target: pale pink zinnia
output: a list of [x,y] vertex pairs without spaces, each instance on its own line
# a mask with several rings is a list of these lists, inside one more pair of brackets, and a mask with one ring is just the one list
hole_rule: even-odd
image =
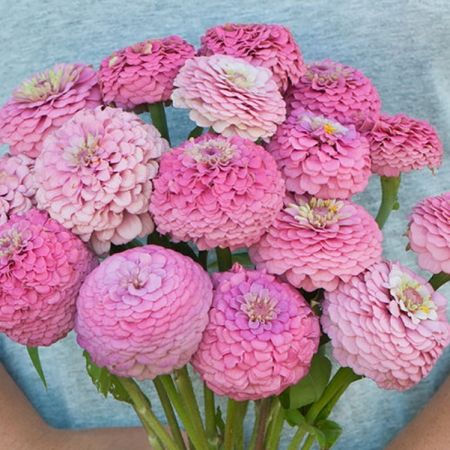
[[178,108],[186,108],[190,110],[189,116],[199,127],[212,127],[216,132],[228,137],[235,135],[255,141],[260,138],[267,139],[275,133],[277,127],[285,118],[285,104],[269,69],[255,66],[242,59],[224,55],[213,55],[193,58],[187,61],[180,71],[174,82],[175,88],[172,95],[173,105]]
[[246,246],[256,242],[270,225],[283,204],[284,183],[272,156],[260,146],[248,140],[236,136],[229,138],[208,133],[209,134],[191,140],[163,155],[158,176],[154,181],[155,190],[152,196],[150,209],[159,232],[168,234],[176,241],[194,241],[201,250],[217,247],[229,247],[233,249]]
[[209,28],[201,39],[201,47],[199,53],[206,56],[214,54],[223,54],[244,59],[256,66],[266,67],[272,71],[274,79],[283,94],[290,86],[297,83],[300,77],[306,71],[301,51],[292,34],[286,27],[274,24],[226,24]]
[[78,344],[88,351],[94,362],[120,376],[150,379],[162,374],[167,374],[187,364],[197,349],[208,320],[208,313],[212,299],[212,285],[207,272],[189,258],[174,251],[153,245],[148,245],[116,254],[108,258],[88,276],[82,287],[77,303],[76,331]]
[[22,155],[12,156],[7,154],[0,157],[0,225],[6,222],[12,214],[16,214],[23,213],[31,209],[35,204],[35,199],[36,185],[34,175],[34,161],[26,156]]
[[435,273],[443,272],[450,274],[450,191],[440,195],[426,198],[415,206],[410,217],[408,230],[409,244],[411,249],[417,254],[419,266],[423,269]]
[[348,281],[351,277],[358,274],[374,263],[380,260],[382,251],[381,243],[382,235],[374,219],[364,208],[347,200],[323,200],[314,198],[308,199],[299,197],[296,202],[290,203],[277,217],[261,240],[249,249],[250,256],[257,268],[282,277],[295,286],[310,291],[321,288],[331,291],[335,289],[340,280]]
[[210,389],[220,395],[225,395],[235,400],[256,400],[279,394],[289,386],[295,384],[308,373],[313,355],[318,349],[320,334],[319,321],[301,294],[288,284],[278,281],[274,276],[254,270],[245,270],[238,263],[228,272],[213,274],[214,293],[212,307],[209,314],[209,321],[199,347],[192,360],[193,365]]
[[105,103],[113,103],[122,108],[131,109],[138,105],[149,103],[149,104],[169,100],[173,89],[173,82],[179,70],[186,60],[195,56],[195,50],[193,46],[178,36],[171,36],[160,39],[152,39],[144,41],[117,51],[102,61],[99,71],[99,79],[102,92]]
[[86,276],[97,264],[97,260],[80,239],[54,220],[49,218],[46,213],[32,209],[22,215],[13,215],[8,222],[0,226],[0,330],[13,340],[19,343],[30,346],[48,346],[67,335],[74,325],[76,299],[81,284]]
[[267,148],[275,159],[286,181],[286,190],[298,194],[306,193],[321,198],[335,198],[346,199],[356,193],[364,190],[371,174],[370,163],[369,145],[367,139],[359,134],[352,125],[344,126],[335,121],[302,109],[298,109],[293,111],[285,122],[279,126],[276,133],[272,138]]
[[402,173],[429,167],[432,171],[441,165],[443,156],[443,146],[435,130],[428,122],[411,118],[403,114],[391,116],[383,114],[367,134],[370,145],[373,172],[383,176],[396,177]]
[[40,154],[45,137],[64,123],[78,111],[82,109],[92,109],[101,104],[101,97],[96,72],[91,67],[81,64],[59,64],[43,72],[38,73],[23,82],[14,92],[12,97],[0,110],[0,142],[10,146],[10,153],[14,155],[22,153],[32,158],[36,158]]
[[143,122],[136,115],[112,108],[92,110],[82,110],[46,139],[42,153],[36,162],[35,170],[38,187],[36,197],[39,208],[47,210],[52,217],[81,237],[84,242],[90,241],[97,254],[108,252],[111,243],[118,245],[126,243],[139,236],[143,236],[153,231],[153,223],[148,212],[148,205],[152,191],[152,181],[158,170],[158,159],[168,147],[167,142],[161,138],[156,128]]
[[379,118],[381,107],[381,103],[379,95],[371,80],[358,70],[352,67],[329,60],[311,63],[307,66],[307,70],[298,83],[289,90],[287,98],[288,109],[305,108],[329,118],[335,119],[344,125],[353,124],[357,127],[367,121],[372,121]]
[[424,279],[398,263],[384,261],[374,265],[360,275],[338,285],[335,291],[325,293],[321,322],[324,330],[331,339],[334,357],[340,365],[352,368],[356,373],[372,379],[381,387],[386,389],[405,390],[411,388],[428,375],[439,357],[450,341],[450,328],[446,314],[447,300],[432,288]]

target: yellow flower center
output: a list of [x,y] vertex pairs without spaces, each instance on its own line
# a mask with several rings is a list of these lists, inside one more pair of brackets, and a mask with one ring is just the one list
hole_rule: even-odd
[[234,84],[235,85],[243,89],[249,89],[253,84],[248,78],[247,74],[243,72],[231,69],[227,69],[225,72],[228,80]]
[[17,230],[13,229],[8,233],[4,234],[0,239],[0,257],[10,256],[18,249],[22,246],[22,236]]
[[224,164],[230,161],[233,157],[235,153],[235,147],[225,141],[217,139],[214,139],[195,144],[185,149],[185,153],[192,157],[195,161],[204,163],[209,165]]
[[270,298],[268,294],[264,293],[261,295],[254,293],[250,293],[245,296],[245,302],[241,305],[241,310],[246,313],[250,321],[255,322],[263,323],[264,324],[270,321],[276,317],[276,310],[277,302]]
[[289,209],[295,209],[295,213],[294,217],[300,222],[306,221],[317,228],[325,228],[326,226],[337,222],[340,218],[339,213],[344,205],[342,201],[331,199],[327,200],[319,199],[313,197],[306,203],[299,205],[294,205],[296,204],[289,205]]

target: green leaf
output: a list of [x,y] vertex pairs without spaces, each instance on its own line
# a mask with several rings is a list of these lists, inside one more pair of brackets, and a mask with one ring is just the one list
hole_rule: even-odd
[[225,431],[225,423],[223,419],[221,408],[218,406],[216,410],[216,424],[222,436],[224,435]]
[[306,418],[296,409],[286,409],[288,410],[284,411],[284,416],[289,425],[294,426],[302,426],[307,424],[306,422]]
[[42,367],[39,355],[38,347],[27,347],[27,351],[35,369],[44,385],[45,389],[48,387]]
[[188,139],[193,138],[195,138],[201,136],[204,130],[202,127],[196,126],[197,127],[193,128],[189,134]]
[[106,398],[110,394],[117,400],[132,404],[132,401],[127,392],[122,385],[119,377],[110,373],[107,369],[98,367],[91,359],[89,354],[85,351],[82,353],[86,360],[86,370],[97,390]]
[[176,243],[170,241],[170,240],[166,235],[162,235],[155,230],[154,232],[149,235],[147,239],[147,243],[150,244],[159,245],[159,246],[177,251],[177,252],[189,257],[198,263],[198,257],[192,249],[188,244],[184,242],[180,242]]
[[284,408],[295,409],[308,405],[319,399],[327,385],[331,374],[331,363],[327,357],[319,353],[317,353],[313,358],[309,373],[295,385],[292,386],[283,393],[281,397],[281,402]]
[[329,420],[321,420],[316,423],[316,430],[320,430],[320,434],[316,434],[321,450],[327,450],[331,448],[341,435],[342,431],[342,427],[337,423],[333,421]]

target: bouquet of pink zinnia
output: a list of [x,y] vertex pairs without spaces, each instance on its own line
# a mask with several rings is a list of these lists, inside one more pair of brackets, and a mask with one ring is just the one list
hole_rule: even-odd
[[[200,50],[177,36],[148,40],[117,51],[103,60],[98,71],[84,64],[59,64],[24,81],[0,110],[0,143],[9,144],[9,153],[0,158],[0,331],[27,348],[40,377],[46,382],[37,347],[51,345],[74,330],[87,362],[86,370],[100,392],[132,405],[144,427],[153,450],[279,450],[285,423],[294,428],[288,449],[310,449],[316,440],[322,450],[331,448],[343,430],[327,417],[349,384],[367,376],[383,389],[409,390],[427,376],[450,341],[445,298],[436,290],[450,279],[450,193],[424,199],[413,209],[405,231],[421,268],[432,273],[429,281],[398,262],[383,259],[381,230],[392,210],[398,208],[397,194],[402,173],[427,167],[437,169],[443,160],[442,143],[431,124],[399,114],[392,117],[381,112],[381,100],[370,79],[356,69],[331,60],[306,64],[291,32],[280,25],[228,24],[205,31]],[[164,107],[185,108],[194,124],[188,139],[172,147]],[[372,174],[380,175],[382,199],[376,219],[351,197],[365,189]],[[159,421],[140,381],[152,379],[168,422]],[[255,409],[253,433],[244,433],[244,420],[250,407]],[[196,396],[191,377],[200,377],[204,383],[203,393]],[[226,413],[219,397],[227,398]]]

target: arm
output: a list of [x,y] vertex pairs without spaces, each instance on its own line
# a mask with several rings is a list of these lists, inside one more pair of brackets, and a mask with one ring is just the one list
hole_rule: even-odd
[[413,420],[389,445],[386,450],[444,450],[450,448],[450,376],[422,412],[417,416]]
[[0,363],[0,448],[11,450],[142,450],[148,449],[148,442],[144,431],[137,428],[103,429],[83,431],[57,430],[48,426],[35,411]]

